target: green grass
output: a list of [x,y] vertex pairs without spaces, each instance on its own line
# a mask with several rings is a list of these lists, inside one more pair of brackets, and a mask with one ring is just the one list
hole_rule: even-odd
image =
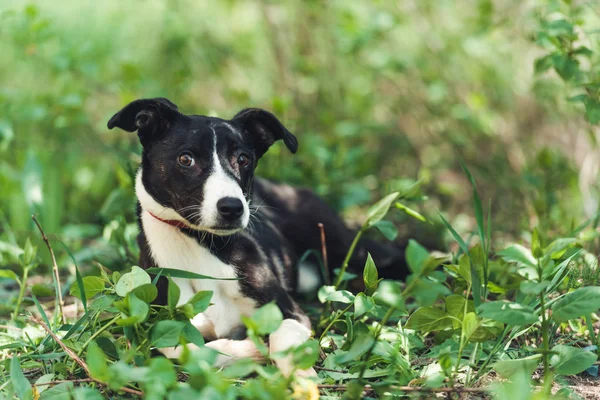
[[[22,4],[0,0],[0,356],[0,397],[28,399],[138,398],[237,398],[260,399],[301,398],[429,398],[442,392],[453,398],[539,399],[557,395],[572,399],[587,392],[573,380],[598,386],[600,277],[596,170],[590,167],[598,150],[593,125],[600,122],[598,27],[600,11],[594,2],[451,0],[403,2],[189,2],[174,0],[145,3],[66,1],[59,5],[38,1]],[[157,292],[151,277],[138,268],[133,177],[140,158],[136,135],[106,130],[106,120],[132,98],[160,96],[174,100],[185,112],[229,117],[243,107],[258,106],[274,111],[299,138],[301,151],[293,157],[275,146],[259,165],[259,175],[313,188],[366,235],[405,244],[410,276],[405,282],[380,281],[376,265],[368,259],[362,276],[354,277],[341,265],[332,265],[331,283],[302,303],[313,320],[314,338],[290,353],[299,369],[315,366],[319,379],[304,381],[284,377],[273,365],[241,361],[221,372],[211,366],[215,356],[187,320],[208,307],[211,293],[200,293],[185,305],[176,308],[178,291],[172,282],[167,307],[150,305]],[[265,336],[277,327],[282,317],[272,304],[245,321],[249,336],[262,348]],[[192,342],[200,347],[173,362],[152,356],[154,348]],[[357,294],[346,290],[349,279],[362,279],[366,290]],[[56,257],[52,257],[31,215],[37,218]]]

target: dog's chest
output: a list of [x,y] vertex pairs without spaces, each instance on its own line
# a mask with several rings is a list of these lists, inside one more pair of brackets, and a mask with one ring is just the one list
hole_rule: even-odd
[[[155,219],[146,212],[142,213],[142,222],[145,235],[149,245],[152,256],[158,267],[183,270],[217,278],[237,278],[232,266],[224,263],[195,241],[181,232],[176,228]],[[190,279],[174,278],[173,280],[179,287],[181,291],[178,305],[184,304],[199,291],[212,291],[211,304],[205,312],[194,318],[193,322],[202,324],[208,322],[212,323],[214,330],[218,338],[227,337],[233,331],[242,324],[241,316],[250,316],[256,308],[256,302],[241,293],[240,285],[237,280],[222,280]]]

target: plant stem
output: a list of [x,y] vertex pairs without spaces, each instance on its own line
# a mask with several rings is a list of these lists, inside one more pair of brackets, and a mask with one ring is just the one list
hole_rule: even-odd
[[[57,310],[59,311],[61,320],[64,325],[66,322],[65,316],[63,311],[64,303],[62,296],[62,293],[58,268],[56,258],[48,238],[44,232],[35,215],[35,213],[32,218],[41,234],[42,238],[46,245],[50,253],[53,265],[54,279],[56,294]],[[55,313],[55,324],[57,319]]]
[[[549,335],[548,320],[546,314],[546,308],[545,291],[542,290],[540,294],[540,303],[542,322],[541,326],[542,332],[543,361],[544,369],[544,391],[546,395],[550,396],[551,384],[551,373],[549,365],[549,357],[550,353],[549,342]],[[537,260],[538,281],[542,282],[543,269],[539,257]]]
[[111,326],[119,319],[121,318],[120,314],[111,320],[94,333],[84,344],[78,353],[78,356],[80,356],[90,343],[103,332]]
[[350,259],[353,254],[358,243],[361,237],[365,230],[364,227],[361,227],[354,239],[347,253],[338,275],[334,284],[334,288],[338,289],[343,280],[344,275],[349,264]]
[[380,335],[383,328],[386,324],[388,320],[396,309],[395,307],[390,307],[381,321],[379,325],[375,334],[375,338],[373,343],[368,350],[364,361],[361,366],[361,369],[358,377],[358,381],[362,383],[364,374],[370,357],[378,341]]
[[17,302],[15,306],[15,309],[12,316],[12,322],[15,322],[18,316],[23,299],[25,291],[26,283],[28,276],[29,271],[29,267],[28,266],[24,267],[24,268],[22,280],[19,282],[20,286],[19,294],[17,300]]
[[341,311],[341,313],[337,312],[335,317],[333,319],[323,331],[323,332],[319,338],[319,344],[320,344],[322,340],[333,325],[333,324],[339,320],[340,320],[338,316],[343,315],[353,306],[353,302],[346,307],[346,308]]

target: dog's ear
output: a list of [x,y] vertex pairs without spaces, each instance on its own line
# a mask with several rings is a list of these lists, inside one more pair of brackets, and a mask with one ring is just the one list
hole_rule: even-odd
[[177,106],[166,98],[154,98],[152,99],[139,99],[130,103],[117,113],[108,121],[107,125],[109,129],[117,127],[129,132],[133,132],[137,130],[141,141],[143,142],[148,138],[166,129],[175,116],[179,114]]
[[254,145],[257,157],[260,158],[276,140],[282,139],[288,148],[292,153],[296,153],[298,146],[297,138],[271,113],[262,109],[254,108],[249,108],[241,111],[233,117],[232,122],[239,124],[244,128],[245,134],[249,135],[251,140]]

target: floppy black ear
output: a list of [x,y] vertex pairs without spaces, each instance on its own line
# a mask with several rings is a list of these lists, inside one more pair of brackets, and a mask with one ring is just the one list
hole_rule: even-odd
[[257,155],[260,158],[276,140],[282,139],[288,148],[292,153],[296,153],[298,146],[297,138],[272,114],[266,110],[255,108],[249,108],[241,111],[235,115],[232,121],[242,126],[254,144]]
[[141,140],[167,128],[170,122],[179,113],[177,106],[166,98],[154,98],[152,99],[139,99],[130,103],[117,113],[108,121],[107,125],[109,129],[117,127],[129,132],[138,131],[138,135]]

